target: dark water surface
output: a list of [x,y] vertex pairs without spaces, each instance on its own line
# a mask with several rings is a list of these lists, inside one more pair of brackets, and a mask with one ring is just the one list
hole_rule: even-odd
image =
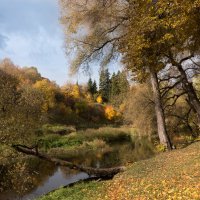
[[38,183],[38,186],[27,194],[22,195],[21,197],[17,195],[14,191],[10,191],[0,194],[0,199],[3,200],[12,200],[16,199],[23,200],[29,200],[34,199],[42,195],[46,194],[51,191],[75,182],[89,178],[89,177],[86,173],[78,172],[70,170],[66,170],[66,168],[59,167],[55,167],[55,171],[54,171],[53,175],[49,175],[49,177],[44,179],[43,182]]
[[[31,186],[27,186],[27,191],[22,192],[20,196],[15,193],[14,190],[8,190],[0,193],[0,200],[31,200],[48,193],[51,191],[78,181],[87,179],[89,178],[88,174],[69,169],[65,167],[58,167],[51,163],[34,158],[35,164],[32,165],[32,171],[31,175],[35,180]],[[86,155],[70,161],[80,165],[95,167],[99,168],[102,167],[111,167],[123,165],[127,162],[131,162],[147,158],[152,156],[152,151],[144,146],[140,145],[138,147],[134,146],[130,143],[124,143],[112,145],[113,150],[114,151],[102,154],[99,151],[92,155]],[[22,179],[25,177],[21,177]]]
[[58,166],[54,174],[47,179],[43,184],[41,184],[34,190],[29,194],[25,195],[22,199],[23,200],[33,199],[49,192],[56,189],[69,184],[72,183],[89,178],[89,177],[86,173],[80,172],[76,172],[70,173],[70,169],[67,174],[66,171],[59,167]]

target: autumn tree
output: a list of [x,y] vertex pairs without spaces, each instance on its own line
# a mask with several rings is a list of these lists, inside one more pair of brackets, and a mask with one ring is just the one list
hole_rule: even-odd
[[139,84],[132,86],[129,92],[128,93],[127,97],[124,101],[125,106],[123,111],[123,115],[125,124],[130,124],[135,128],[139,135],[146,135],[150,137],[156,132],[156,116],[154,111],[155,107],[154,105],[153,94],[149,84],[148,83]]
[[9,58],[4,58],[6,59],[1,60],[0,65],[0,69],[10,75],[14,77],[15,77],[20,80],[21,79],[22,81],[22,74],[20,72],[20,68],[13,63]]
[[39,73],[36,67],[25,67],[21,68],[21,71],[25,79],[27,80],[32,84],[36,83],[38,81],[42,80],[41,74]]
[[[29,140],[34,133],[35,129],[39,126],[41,120],[42,110],[43,98],[43,94],[37,90],[28,85],[21,87],[20,82],[16,77],[8,74],[0,69],[0,111],[1,109],[0,116],[0,137],[1,143],[5,143],[8,144],[14,140],[17,141],[24,140]],[[28,135],[30,137],[25,137]]]
[[38,123],[41,119],[43,111],[43,106],[45,102],[45,93],[42,92],[44,91],[41,91],[29,85],[24,85],[26,86],[21,87],[19,91],[20,93],[20,100],[18,101],[18,105],[17,105],[20,112],[24,113],[26,120],[28,120],[31,118]]
[[5,72],[1,70],[0,71],[0,82],[1,80],[0,87],[0,106],[1,114],[6,114],[11,108],[12,110],[13,105],[17,102],[18,97],[18,93],[17,88],[19,82],[18,81],[15,77],[13,77]]
[[56,102],[55,101],[56,99],[55,98],[56,90],[58,89],[55,83],[50,82],[48,79],[43,79],[41,80],[36,82],[33,86],[33,88],[37,89],[43,93],[45,97],[44,96],[45,100],[43,106],[43,111],[46,112],[53,108],[54,107]]
[[[168,91],[179,84],[187,94],[189,103],[192,109],[196,111],[199,119],[200,107],[200,103],[193,86],[191,76],[196,74],[199,68],[197,63],[200,44],[198,35],[200,27],[198,22],[200,17],[199,13],[200,5],[199,1],[170,1],[163,0],[165,1],[154,1],[154,3],[147,1],[143,1],[134,6],[140,9],[130,10],[130,20],[132,24],[132,27],[137,27],[137,30],[130,27],[129,34],[126,35],[125,41],[128,43],[129,47],[136,54],[127,54],[125,58],[126,62],[131,59],[137,62],[137,66],[146,66],[142,63],[140,58],[144,58],[144,62],[150,66],[158,66],[153,68],[156,73],[167,66],[171,69],[175,69],[178,73],[174,76],[170,76],[167,80],[170,84],[167,88],[165,87]],[[151,72],[153,67],[149,67],[149,72]],[[130,43],[131,38],[136,38]],[[127,52],[125,48],[123,52]],[[138,10],[138,13],[134,12]]]
[[[71,66],[72,71],[76,71],[81,67],[88,67],[88,63],[96,59],[101,62],[102,66],[108,63],[121,53],[125,66],[134,73],[138,80],[142,80],[150,73],[152,82],[152,86],[154,93],[155,104],[157,120],[158,132],[160,138],[160,142],[169,149],[171,149],[171,144],[166,129],[165,120],[157,76],[157,73],[161,66],[158,60],[153,59],[152,51],[148,48],[143,51],[144,47],[149,47],[149,44],[144,42],[140,43],[146,38],[151,40],[151,29],[154,25],[152,22],[154,18],[152,18],[153,6],[152,1],[145,0],[147,1],[105,0],[91,0],[87,1],[75,0],[76,1],[68,0],[60,0],[61,8],[61,14],[62,16],[61,21],[64,26],[69,49],[72,47],[76,50],[77,55]],[[149,27],[148,31],[144,30],[144,27]],[[83,34],[78,31],[84,29],[84,33]]]
[[36,67],[20,67],[14,64],[10,59],[6,58],[0,62],[0,69],[9,74],[15,77],[20,81],[20,85],[27,84],[33,84],[37,81],[43,80],[42,79],[41,75],[38,71]]

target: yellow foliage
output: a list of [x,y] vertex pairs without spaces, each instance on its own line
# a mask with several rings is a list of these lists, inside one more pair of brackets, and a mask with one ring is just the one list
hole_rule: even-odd
[[98,104],[99,103],[102,104],[103,102],[103,100],[101,96],[102,95],[98,96],[96,100]]
[[42,107],[43,111],[48,111],[49,108],[53,108],[55,105],[55,92],[57,88],[55,84],[46,79],[42,79],[44,80],[37,81],[33,86],[33,88],[35,88],[41,91],[42,91],[42,92],[45,96],[45,101],[43,106]]
[[118,113],[114,110],[113,106],[109,105],[110,106],[106,106],[105,109],[105,115],[107,119],[111,120],[115,118],[117,115],[118,117]]
[[123,112],[125,110],[126,104],[124,103],[122,103],[119,107],[120,112]]
[[71,94],[74,98],[80,98],[80,89],[78,85],[76,85],[78,84],[74,85],[72,89]]
[[86,100],[89,102],[93,102],[93,99],[91,94],[87,92],[85,95]]

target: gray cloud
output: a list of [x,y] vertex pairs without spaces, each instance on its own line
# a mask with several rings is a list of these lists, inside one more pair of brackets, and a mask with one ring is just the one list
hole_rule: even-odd
[[[9,57],[15,63],[21,66],[36,66],[42,75],[56,81],[59,84],[63,84],[73,78],[68,76],[68,61],[64,53],[63,45],[64,39],[61,25],[59,23],[59,13],[58,0],[0,0],[0,58]],[[87,78],[85,74],[80,74],[74,77],[73,76],[74,81],[85,82]],[[94,76],[98,77],[98,71],[94,69]]]
[[63,35],[61,27],[59,23],[59,10],[57,0],[0,0],[0,59],[7,57],[11,58],[15,63],[24,66],[37,66],[42,75],[56,81],[60,84],[66,83],[67,75],[67,62],[66,58],[64,54],[63,45]]

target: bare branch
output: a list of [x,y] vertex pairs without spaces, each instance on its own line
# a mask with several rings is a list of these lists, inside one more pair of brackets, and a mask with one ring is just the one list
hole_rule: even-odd
[[191,55],[180,60],[179,64],[181,64],[185,61],[190,59],[190,61],[192,57],[193,59],[194,55],[192,53]]
[[117,41],[124,37],[126,35],[122,35],[122,36],[114,38],[111,39],[106,41],[100,46],[95,48],[93,52],[94,54],[97,50],[98,51],[102,49],[108,44],[114,42],[112,41]]
[[177,79],[181,77],[180,75],[178,76],[171,76],[166,78],[160,79],[159,78],[159,83],[163,82],[168,81],[171,79]]
[[200,64],[197,63],[191,59],[190,59],[194,65],[198,66],[199,68],[200,66]]
[[200,70],[198,68],[190,67],[185,69],[184,70],[184,71],[193,70]]
[[184,91],[182,93],[178,94],[174,94],[174,95],[167,98],[166,99],[165,103],[167,103],[168,100],[169,102],[169,100],[178,98],[184,95],[185,94],[187,93]]
[[161,95],[162,99],[171,89],[175,88],[179,83],[180,85],[181,80],[180,78],[180,80],[176,82],[172,85],[171,86],[167,86],[163,88],[160,89],[162,94]]

